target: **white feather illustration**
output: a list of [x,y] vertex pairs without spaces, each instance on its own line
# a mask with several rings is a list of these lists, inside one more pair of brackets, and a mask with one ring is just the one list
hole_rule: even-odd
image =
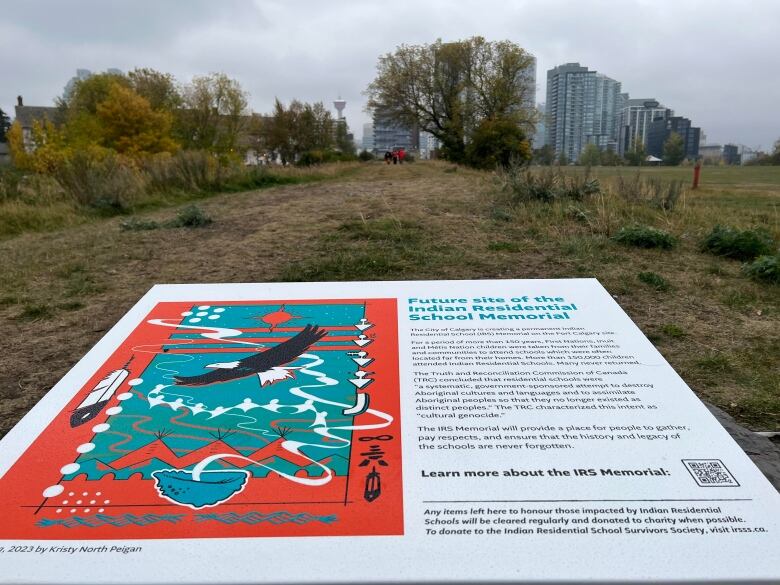
[[257,373],[259,379],[262,386],[278,381],[293,378],[291,371],[285,368],[276,366],[266,371]]
[[124,369],[120,369],[110,372],[107,376],[97,383],[93,389],[83,402],[79,405],[79,409],[101,402],[108,400],[114,394],[117,389],[130,373]]

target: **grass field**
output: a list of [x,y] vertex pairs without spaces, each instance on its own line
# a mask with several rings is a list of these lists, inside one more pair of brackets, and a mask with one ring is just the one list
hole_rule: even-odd
[[[780,167],[704,168],[701,190],[683,192],[673,210],[663,210],[643,200],[629,201],[616,190],[617,176],[630,180],[635,169],[596,168],[591,172],[603,182],[604,194],[583,201],[511,202],[502,194],[495,176],[442,163],[419,163],[396,166],[370,162],[346,173],[325,169],[326,180],[201,198],[197,204],[214,222],[194,229],[167,227],[183,205],[181,200],[162,201],[137,215],[135,222],[157,222],[158,229],[120,229],[121,218],[102,218],[73,212],[78,221],[45,225],[0,241],[0,315],[5,352],[0,357],[0,433],[8,430],[154,283],[330,280],[534,278],[597,277],[695,391],[753,429],[780,429],[780,287],[748,280],[742,273],[740,262],[701,253],[698,244],[717,222],[738,227],[763,227],[780,240]],[[672,249],[641,249],[618,244],[611,239],[621,228],[635,223],[667,230],[679,243]],[[691,168],[642,168],[642,177],[690,182]]]

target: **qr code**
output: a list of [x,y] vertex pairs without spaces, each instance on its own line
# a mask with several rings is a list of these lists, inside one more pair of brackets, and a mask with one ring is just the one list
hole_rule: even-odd
[[740,485],[723,463],[723,462],[717,459],[684,459],[682,462],[693,478],[700,487],[736,487]]

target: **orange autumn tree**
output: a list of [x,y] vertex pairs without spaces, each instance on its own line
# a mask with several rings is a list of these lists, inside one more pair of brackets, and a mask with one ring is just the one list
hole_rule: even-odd
[[106,99],[97,104],[96,113],[101,135],[100,140],[101,146],[111,149],[120,154],[136,158],[163,152],[175,152],[180,147],[170,136],[173,120],[172,115],[165,111],[155,111],[147,100],[128,87],[115,83],[110,86]]
[[126,77],[114,74],[99,74],[77,83],[73,92],[59,102],[64,122],[58,125],[48,120],[34,122],[27,144],[20,125],[16,122],[8,132],[9,145],[14,163],[18,168],[46,174],[55,174],[76,155],[97,163],[118,154],[130,161],[162,153],[175,153],[180,147],[171,136],[174,115],[167,110],[153,108],[149,101],[134,89]]

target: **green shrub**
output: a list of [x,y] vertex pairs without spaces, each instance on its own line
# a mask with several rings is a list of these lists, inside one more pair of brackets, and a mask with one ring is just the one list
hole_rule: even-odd
[[583,178],[571,177],[564,183],[562,191],[562,196],[578,201],[581,201],[593,195],[599,194],[601,191],[599,180],[585,175]]
[[514,120],[508,118],[504,119],[484,119],[474,131],[466,148],[465,162],[470,166],[481,169],[494,169],[498,167],[509,167],[510,163],[529,161],[532,155],[530,145],[522,129]]
[[664,324],[660,330],[666,335],[673,338],[680,338],[686,336],[687,334],[684,329],[679,326],[675,324]]
[[624,227],[611,239],[615,242],[641,248],[655,248],[670,249],[675,246],[676,240],[667,232],[659,229],[646,226],[636,225],[628,227]]
[[364,150],[359,153],[358,158],[361,162],[367,162],[375,160],[375,158],[374,154],[366,150]]
[[727,226],[716,225],[701,243],[701,250],[720,256],[745,261],[752,260],[760,256],[772,254],[776,252],[774,240],[769,232],[762,228],[753,228],[742,230]]
[[651,271],[647,271],[638,273],[638,280],[660,292],[665,292],[671,289],[670,283],[660,275]]
[[161,227],[158,222],[151,220],[145,220],[135,217],[131,217],[126,219],[120,220],[120,229],[128,231],[144,231],[157,229]]
[[21,312],[16,318],[23,321],[36,321],[48,319],[54,315],[54,311],[50,306],[43,304],[24,304]]
[[397,220],[393,218],[385,218],[372,220],[352,221],[343,223],[331,234],[331,238],[345,238],[351,240],[364,240],[401,245],[415,245],[421,238],[424,231],[422,226],[412,222]]
[[297,166],[310,166],[333,162],[348,162],[358,160],[357,156],[353,154],[340,152],[332,150],[312,150],[301,153],[296,163]]
[[508,222],[512,221],[513,217],[511,213],[505,209],[499,206],[494,206],[491,210],[491,219],[498,222]]
[[300,183],[304,180],[297,176],[275,174],[266,166],[255,166],[237,173],[230,179],[224,182],[220,186],[220,190],[226,192],[238,192],[264,188],[280,185]]
[[196,205],[190,205],[181,210],[177,215],[177,217],[166,224],[166,227],[186,227],[190,228],[207,226],[213,222],[213,219],[207,215]]
[[514,205],[528,201],[537,201],[550,202],[560,199],[572,199],[580,202],[593,195],[599,194],[602,190],[599,181],[590,177],[587,173],[581,176],[568,176],[557,169],[547,168],[541,171],[533,171],[529,168],[516,164],[511,164],[504,170],[499,170],[496,175],[500,190],[509,198],[510,204]]
[[162,223],[152,220],[146,220],[135,217],[131,217],[120,221],[120,229],[130,231],[141,231],[152,230],[162,228],[176,228],[185,227],[190,228],[206,226],[213,223],[213,219],[207,215],[196,205],[191,205],[180,210],[175,218]]
[[743,270],[746,275],[755,280],[775,284],[780,284],[780,253],[773,255],[767,255],[761,256],[754,261],[744,266]]
[[703,358],[697,361],[696,365],[709,372],[722,373],[726,373],[733,370],[733,366],[727,356],[716,353]]
[[491,242],[487,245],[488,250],[495,251],[518,252],[522,250],[520,246],[513,242],[497,241],[495,242]]
[[587,224],[591,224],[591,217],[590,212],[585,209],[575,206],[569,206],[566,210],[567,215],[571,218],[579,222]]

